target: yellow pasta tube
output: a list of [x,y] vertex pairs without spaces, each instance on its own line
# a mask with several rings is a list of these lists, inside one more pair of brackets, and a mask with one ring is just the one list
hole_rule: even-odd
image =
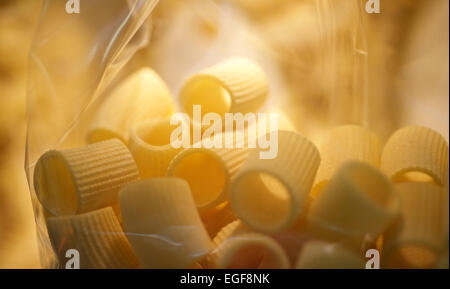
[[392,230],[384,236],[384,263],[386,268],[433,268],[438,260],[439,254],[445,247],[445,232],[443,228],[445,213],[445,198],[444,191],[437,185],[430,183],[413,183],[403,183],[396,186],[400,195],[401,205],[400,209],[401,215],[401,219]]
[[175,178],[156,178],[136,182],[128,185],[121,191],[119,196],[123,222],[128,238],[134,249],[139,260],[144,268],[162,268],[166,269],[187,268],[191,266],[209,253],[212,248],[211,240],[202,224],[194,203],[188,184],[183,180]]
[[439,185],[444,185],[446,170],[449,164],[449,149],[448,144],[442,136],[431,129],[419,126],[410,126],[401,129],[394,133],[390,138],[384,148],[381,160],[381,167],[382,171],[395,181],[401,181],[403,177],[409,173],[422,173],[427,175],[433,179]]
[[47,226],[50,239],[53,247],[59,259],[60,265],[64,265],[67,250],[74,249],[79,252],[80,266],[81,269],[132,269],[139,268],[139,263],[130,244],[129,243],[111,207],[110,207],[83,214],[74,216],[52,217],[47,219]]
[[34,172],[34,187],[38,198],[43,206],[52,214],[56,216],[82,213],[117,204],[117,194],[124,185],[139,178],[139,174],[134,160],[127,147],[120,140],[114,139],[79,148],[67,150],[52,150],[47,152],[38,160]]
[[160,177],[165,175],[170,162],[181,149],[174,148],[170,143],[171,132],[176,128],[170,125],[170,119],[162,119],[159,118],[139,123],[131,128],[130,135],[129,147],[138,167],[141,179],[144,179],[154,177]]
[[379,141],[377,136],[368,129],[354,125],[348,125],[333,129],[323,142],[320,149],[322,161],[318,170],[317,175],[312,193],[312,197],[316,197],[341,165],[347,161],[353,160],[365,162],[377,168],[379,167],[381,150]]
[[260,234],[252,232],[247,232],[234,235],[220,243],[213,252],[212,262],[213,260],[213,268],[224,269],[287,269],[291,266],[288,257],[280,245],[270,237]]
[[129,129],[135,124],[141,121],[157,117],[168,117],[172,115],[175,109],[175,105],[168,88],[162,79],[152,70],[148,68],[143,68],[130,76],[126,79],[109,95],[96,114],[88,130],[87,139],[89,143],[93,143],[113,138],[118,138],[127,144]]
[[202,213],[201,214],[201,218],[204,225],[208,233],[212,238],[226,225],[236,220],[237,218],[233,211],[229,202],[225,202],[217,207]]
[[312,241],[305,244],[297,260],[296,267],[298,269],[364,269],[365,265],[365,260],[356,252],[341,245],[328,243],[320,241]]
[[363,240],[371,240],[375,241],[378,236],[382,234],[397,217],[399,208],[399,200],[398,195],[389,179],[376,169],[366,163],[360,162],[352,161],[346,163],[336,174],[313,203],[310,208],[307,218],[307,223],[308,229],[314,234],[325,239],[341,241],[360,245]]
[[172,176],[184,179],[189,183],[197,208],[203,212],[214,208],[228,200],[230,183],[232,179],[244,162],[248,154],[248,150],[244,148],[229,149],[225,148],[216,149],[216,148],[209,149],[205,148],[188,148],[176,155],[169,165],[167,172],[167,176]]
[[265,101],[268,95],[268,82],[264,72],[258,65],[251,60],[244,58],[231,58],[216,65],[208,68],[188,79],[181,91],[180,96],[180,102],[183,110],[192,116],[193,105],[201,105],[202,114],[213,112],[221,114],[241,112],[242,113],[253,112],[259,109]]
[[247,160],[235,178],[232,185],[230,200],[233,209],[239,218],[246,224],[256,230],[270,233],[288,229],[296,222],[305,206],[320,162],[320,155],[315,146],[309,140],[294,132],[278,131],[278,155],[273,159],[260,159],[260,149],[255,149],[250,153]]

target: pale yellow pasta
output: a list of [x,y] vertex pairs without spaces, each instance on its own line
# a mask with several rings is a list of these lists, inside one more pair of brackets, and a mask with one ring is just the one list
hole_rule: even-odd
[[352,161],[345,164],[336,174],[313,203],[310,208],[307,219],[308,230],[319,237],[335,241],[340,241],[360,245],[364,241],[371,240],[375,241],[377,237],[383,233],[398,217],[399,209],[399,200],[398,195],[389,179],[376,169],[368,164],[361,162]]
[[124,185],[139,178],[139,174],[134,160],[127,147],[120,140],[114,139],[79,148],[67,150],[51,150],[42,155],[36,165],[34,172],[34,187],[38,198],[43,206],[52,214],[56,216],[82,213],[117,204],[117,194]]
[[354,125],[348,125],[333,129],[330,133],[324,140],[321,146],[320,150],[322,161],[318,170],[314,186],[312,193],[312,197],[316,197],[334,174],[346,161],[352,160],[365,162],[377,168],[379,167],[381,150],[379,141],[377,136],[368,129]]
[[204,70],[188,79],[184,85],[180,93],[180,102],[183,110],[192,116],[193,105],[201,105],[202,114],[213,112],[222,115],[226,113],[234,113],[239,112],[244,113],[257,111],[263,105],[268,95],[268,81],[263,70],[256,63],[249,59],[243,58],[231,58]]
[[305,207],[320,161],[320,155],[315,146],[309,140],[294,132],[278,131],[278,155],[273,159],[260,159],[260,149],[252,150],[247,160],[233,181],[230,199],[231,204],[238,217],[247,225],[258,231],[267,232],[275,232],[290,228],[296,222]]
[[138,167],[141,179],[164,176],[166,174],[169,164],[176,154],[182,150],[173,147],[170,142],[171,134],[176,127],[170,125],[170,119],[164,119],[158,118],[139,123],[132,127],[130,131],[130,136],[129,147]]
[[76,249],[79,253],[80,269],[132,269],[139,268],[139,262],[121,227],[111,206],[103,209],[98,210],[84,214],[74,216],[52,217],[47,219],[47,226],[50,239],[55,252],[58,257],[60,265],[64,269],[65,262],[69,259],[65,256],[68,249]]
[[333,244],[320,241],[312,241],[305,244],[298,257],[296,264],[296,269],[363,269],[365,266],[365,259],[357,252],[338,244]]
[[[410,126],[401,129],[394,133],[390,138],[384,148],[381,160],[381,167],[382,171],[395,181],[406,181],[411,180],[416,181],[429,181],[418,173],[424,174],[433,179],[436,184],[443,185],[445,180],[446,170],[449,164],[449,149],[448,144],[442,136],[431,129],[419,126]],[[412,178],[407,174],[416,173]]]
[[403,183],[396,186],[398,190],[401,202],[400,210],[401,214],[401,219],[392,230],[384,236],[384,263],[386,268],[431,268],[435,266],[441,251],[445,250],[445,244],[446,240],[443,228],[443,223],[445,223],[445,199],[444,191],[437,185],[430,183]]
[[275,240],[268,236],[262,234],[251,232],[236,234],[220,243],[214,250],[212,259],[213,261],[213,268],[224,269],[288,269],[290,265],[288,257],[280,245]]
[[203,212],[212,209],[228,200],[231,180],[235,175],[246,159],[248,154],[248,150],[244,148],[218,148],[207,149],[205,148],[188,148],[177,154],[171,162],[167,171],[167,175],[177,177],[184,179],[188,182],[194,198],[197,208]]
[[143,267],[152,269],[161,268],[167,269],[188,268],[208,254],[212,248],[211,240],[202,223],[197,211],[187,181],[175,178],[156,178],[136,182],[128,185],[121,191],[119,196],[123,222],[127,236],[135,251]]
[[88,130],[87,139],[89,143],[93,143],[113,138],[118,138],[127,144],[129,129],[135,124],[141,121],[157,117],[170,117],[173,113],[175,109],[175,105],[167,86],[157,73],[149,68],[143,68],[130,76],[121,83],[108,97],[104,102],[94,117]]
[[233,211],[229,202],[226,202],[210,210],[201,213],[201,218],[204,225],[208,233],[212,238],[226,225],[236,220],[237,218]]

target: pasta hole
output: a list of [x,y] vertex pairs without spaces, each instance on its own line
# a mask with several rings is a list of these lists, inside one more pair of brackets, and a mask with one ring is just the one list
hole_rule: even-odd
[[35,176],[36,180],[35,179],[36,188],[40,201],[48,211],[57,216],[75,214],[78,206],[78,197],[73,179],[69,170],[62,158],[56,155],[52,155],[45,158],[37,164]]
[[231,99],[230,95],[227,91],[221,84],[219,81],[213,78],[199,77],[190,81],[183,91],[183,109],[192,117],[193,105],[201,105],[202,118],[206,113],[216,113],[223,115],[229,111],[231,106]]
[[269,231],[276,230],[287,222],[291,212],[291,198],[289,192],[281,182],[277,178],[265,173],[252,173],[240,179],[236,185],[234,195],[236,205],[239,207],[238,211],[242,218],[248,222],[259,228],[264,228]]
[[170,138],[173,131],[176,127],[175,126],[171,126],[169,121],[161,121],[151,125],[142,125],[137,128],[137,133],[138,137],[146,143],[153,146],[164,146],[170,144]]
[[413,182],[430,183],[434,183],[434,179],[428,174],[423,172],[417,171],[410,171],[412,172],[408,172],[401,174],[394,178],[394,181],[399,182]]
[[172,175],[178,177],[185,179],[189,184],[197,207],[203,207],[215,201],[223,192],[225,188],[226,173],[222,164],[217,158],[207,153],[198,152],[196,153],[189,154],[179,161],[173,171]]

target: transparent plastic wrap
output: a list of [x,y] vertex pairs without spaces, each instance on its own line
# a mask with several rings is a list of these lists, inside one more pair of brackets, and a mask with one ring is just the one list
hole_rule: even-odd
[[[46,0],[30,54],[28,97],[28,129],[25,167],[35,213],[42,267],[47,268],[121,268],[125,269],[182,268],[365,268],[373,250],[390,260],[385,267],[437,266],[441,261],[443,239],[448,239],[448,223],[442,224],[442,216],[448,215],[448,208],[440,207],[439,199],[448,198],[448,143],[427,128],[410,127],[413,132],[393,136],[392,146],[400,146],[412,138],[431,158],[403,159],[393,164],[377,135],[391,133],[379,130],[379,122],[372,122],[368,89],[368,52],[364,29],[364,1],[302,0],[80,0],[80,13],[67,13],[66,8],[70,1]],[[430,215],[421,226],[434,225],[428,235],[413,225],[416,216],[409,211],[420,205],[415,198],[402,203],[408,189],[421,198],[424,191],[431,193],[424,212]],[[431,175],[434,182],[428,186],[416,186],[411,171]],[[411,264],[402,254],[409,250],[419,253],[424,262]],[[396,184],[400,178],[411,183],[409,187]],[[245,113],[245,121],[241,127],[238,122]],[[231,126],[225,121],[231,114]],[[390,122],[387,115],[381,122]]]

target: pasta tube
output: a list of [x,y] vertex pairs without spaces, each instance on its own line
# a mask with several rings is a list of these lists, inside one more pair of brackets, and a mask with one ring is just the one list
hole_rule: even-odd
[[170,137],[174,127],[170,125],[170,119],[153,119],[138,124],[132,127],[130,131],[130,142],[129,144],[130,150],[136,162],[140,175],[142,179],[154,177],[160,177],[165,175],[170,162],[181,149],[175,149],[170,143]]
[[68,249],[76,249],[80,254],[80,269],[132,269],[139,268],[139,263],[130,244],[129,243],[111,207],[110,207],[83,214],[74,216],[52,217],[47,219],[47,228],[52,245],[59,259],[60,265],[64,265],[65,255]]
[[334,129],[323,142],[320,150],[322,159],[321,165],[318,170],[312,194],[312,197],[316,197],[341,165],[347,161],[353,160],[365,162],[377,168],[379,167],[381,150],[380,147],[380,143],[377,136],[366,128],[353,125],[348,125]]
[[394,222],[398,215],[399,203],[398,195],[389,179],[376,169],[365,163],[352,161],[345,164],[330,181],[323,191],[311,205],[309,213],[307,217],[308,229],[314,234],[323,238],[333,240],[343,241],[360,245],[362,240],[374,240],[387,229],[390,224]]
[[38,198],[46,210],[56,216],[82,213],[117,204],[117,194],[124,185],[139,178],[139,174],[134,160],[127,147],[120,140],[115,139],[90,145],[81,148],[66,150],[52,150],[47,152],[38,160],[34,172],[34,187]]
[[207,230],[209,235],[213,238],[224,226],[236,220],[237,218],[233,211],[229,202],[225,202],[217,207],[203,213],[201,213],[201,218],[206,230]]
[[243,166],[234,180],[232,186],[230,200],[233,209],[237,215],[245,224],[258,231],[271,233],[287,229],[296,222],[305,206],[320,162],[320,155],[315,146],[308,140],[295,132],[279,131],[278,136],[279,141],[277,158],[271,159],[260,159],[259,149],[252,150]]
[[174,113],[175,105],[168,88],[162,79],[152,70],[148,68],[143,68],[130,76],[121,83],[104,102],[92,121],[88,130],[87,139],[89,144],[113,138],[121,139],[124,143],[128,143],[128,133],[130,128],[135,124],[141,121],[157,117],[169,117]]
[[386,268],[433,268],[438,260],[439,254],[445,247],[445,232],[443,229],[443,223],[445,223],[445,197],[444,192],[439,186],[429,183],[403,183],[397,185],[401,202],[400,210],[401,214],[401,219],[391,231],[384,236],[385,241],[384,246],[384,259]]
[[381,162],[381,167],[382,171],[395,181],[401,181],[404,176],[408,173],[412,173],[416,172],[423,173],[431,177],[437,185],[444,185],[446,170],[449,164],[449,149],[448,144],[443,137],[436,132],[428,128],[417,126],[410,126],[401,129],[394,133],[388,141],[383,151]]
[[136,182],[128,185],[120,192],[119,196],[123,222],[128,238],[144,268],[162,268],[166,269],[187,268],[191,266],[209,253],[212,248],[211,240],[202,224],[194,203],[188,184],[184,180],[173,178],[156,178]]
[[180,102],[184,111],[191,115],[193,109],[193,105],[201,105],[202,114],[206,114],[212,112],[220,114],[241,112],[240,113],[254,112],[259,109],[265,101],[268,95],[268,82],[264,72],[258,65],[249,59],[241,58],[231,58],[204,70],[188,79],[181,91],[180,96]]

